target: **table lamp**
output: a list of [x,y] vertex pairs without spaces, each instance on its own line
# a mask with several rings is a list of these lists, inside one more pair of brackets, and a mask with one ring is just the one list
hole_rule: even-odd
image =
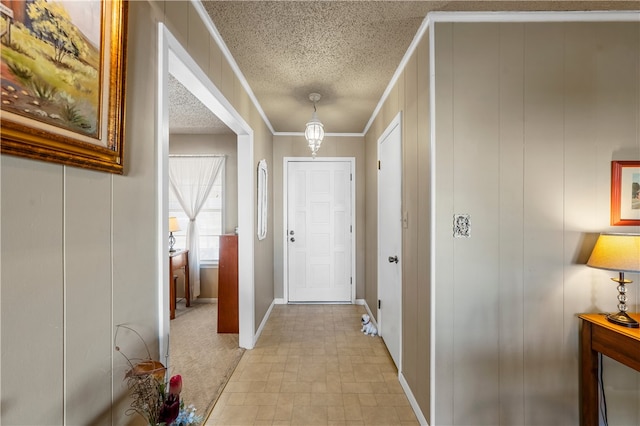
[[639,328],[639,323],[627,314],[627,306],[626,285],[633,281],[624,278],[624,272],[640,272],[640,234],[625,234],[603,233],[599,236],[587,264],[591,267],[619,272],[619,278],[611,278],[611,280],[618,283],[617,289],[619,293],[617,298],[619,302],[618,307],[619,313],[612,313],[607,315],[607,320],[618,325],[626,327],[635,328]]
[[169,230],[170,234],[169,239],[169,250],[170,252],[174,252],[176,251],[173,247],[175,243],[175,237],[173,236],[173,232],[181,231],[180,230],[180,228],[179,223],[176,217],[169,217]]

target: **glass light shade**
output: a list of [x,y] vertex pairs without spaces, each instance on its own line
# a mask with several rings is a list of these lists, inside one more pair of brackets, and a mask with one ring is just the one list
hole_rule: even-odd
[[620,272],[640,272],[640,234],[612,234],[602,233],[599,237],[588,261],[586,265],[596,268]]
[[179,223],[176,217],[169,217],[169,232],[176,232],[181,230],[179,224]]
[[315,157],[316,153],[320,147],[324,136],[324,131],[323,126],[317,116],[316,112],[314,111],[310,120],[306,125],[305,136],[306,139],[314,157]]

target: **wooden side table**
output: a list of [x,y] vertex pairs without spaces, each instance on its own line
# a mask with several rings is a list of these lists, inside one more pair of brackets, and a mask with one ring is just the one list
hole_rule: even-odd
[[175,319],[176,299],[176,291],[173,280],[173,275],[175,270],[184,268],[186,306],[190,308],[190,295],[189,272],[189,264],[188,257],[189,250],[180,250],[173,252],[169,252],[169,272],[170,300],[170,319]]
[[[605,355],[635,370],[640,371],[640,329],[623,327],[609,322],[603,314],[583,314],[578,316],[581,320],[580,339],[580,425],[585,426],[599,426],[599,411],[598,380],[599,374],[598,353]],[[640,314],[628,314],[633,318],[640,321]]]

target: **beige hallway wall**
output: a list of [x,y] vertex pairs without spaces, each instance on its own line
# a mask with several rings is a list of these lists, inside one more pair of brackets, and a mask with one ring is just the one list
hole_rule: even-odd
[[[608,273],[584,266],[599,231],[640,232],[640,227],[609,227],[610,161],[640,159],[640,23],[597,23],[437,23],[435,28],[436,166],[435,293],[436,297],[435,424],[462,425],[528,424],[537,425],[578,424],[578,313],[615,310],[617,293]],[[610,426],[640,424],[640,374],[607,359],[604,368]],[[453,214],[470,214],[472,235],[469,239],[451,237]],[[640,291],[636,285],[629,292],[631,311],[640,309]],[[638,274],[629,277],[638,282]]]

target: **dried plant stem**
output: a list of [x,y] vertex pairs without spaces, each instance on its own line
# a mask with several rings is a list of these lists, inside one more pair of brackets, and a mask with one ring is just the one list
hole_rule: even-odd
[[159,424],[159,413],[165,398],[164,385],[154,378],[152,374],[140,376],[133,376],[129,377],[127,383],[131,393],[132,401],[131,405],[125,414],[130,415],[136,412],[145,418],[149,424],[154,425]]

